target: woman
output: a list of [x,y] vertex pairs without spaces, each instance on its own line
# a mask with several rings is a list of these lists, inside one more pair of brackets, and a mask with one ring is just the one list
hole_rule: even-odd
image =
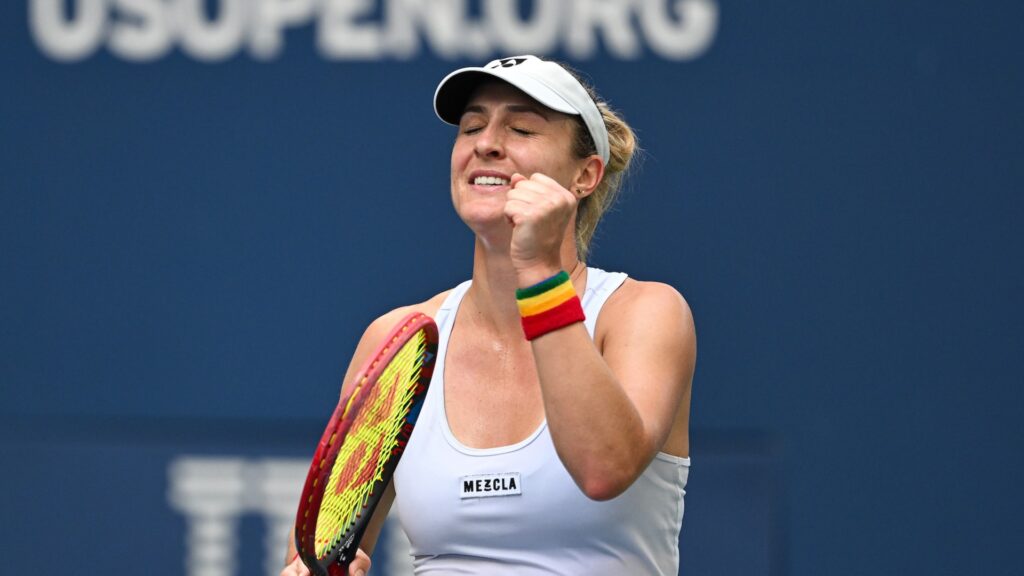
[[[684,299],[673,288],[587,267],[583,261],[597,222],[614,195],[636,145],[631,129],[560,65],[529,56],[497,60],[484,67],[458,70],[442,80],[434,96],[438,117],[459,127],[451,155],[451,197],[457,213],[476,235],[472,280],[422,303],[392,311],[369,325],[356,349],[345,382],[394,323],[413,309],[436,317],[441,341],[434,378],[416,429],[351,574],[363,574],[380,525],[393,500],[411,544],[417,574],[676,574],[684,488],[688,471],[688,419],[695,350],[694,323]],[[307,574],[296,559],[281,574]]]

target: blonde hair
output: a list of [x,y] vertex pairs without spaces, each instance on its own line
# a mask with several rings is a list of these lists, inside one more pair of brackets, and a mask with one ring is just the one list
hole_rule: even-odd
[[[613,204],[620,190],[623,180],[631,165],[638,146],[636,135],[623,118],[598,96],[595,90],[588,83],[584,82],[578,73],[563,64],[564,68],[578,80],[595,102],[601,114],[608,133],[609,145],[609,158],[602,180],[591,194],[580,200],[577,209],[575,229],[575,237],[579,259],[585,261],[598,225],[603,216]],[[597,153],[596,146],[590,133],[581,118],[577,115],[573,153],[581,159]]]

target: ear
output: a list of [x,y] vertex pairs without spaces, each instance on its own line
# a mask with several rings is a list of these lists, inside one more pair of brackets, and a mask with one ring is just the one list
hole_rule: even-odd
[[584,160],[576,177],[573,181],[570,191],[576,196],[578,200],[588,196],[595,190],[602,180],[605,168],[603,160],[600,156],[595,154],[590,156]]

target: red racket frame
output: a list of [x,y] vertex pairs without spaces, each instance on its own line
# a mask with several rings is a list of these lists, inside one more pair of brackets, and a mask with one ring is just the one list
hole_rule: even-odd
[[[295,543],[299,557],[315,576],[347,576],[347,567],[355,557],[356,551],[379,499],[392,476],[415,425],[431,379],[437,351],[438,335],[434,321],[423,313],[411,313],[401,320],[391,331],[354,377],[355,384],[347,396],[338,403],[316,448],[302,493],[296,518]],[[323,559],[317,559],[315,551],[316,518],[323,500],[323,494],[341,447],[360,409],[382,373],[414,333],[422,328],[426,338],[425,355],[412,403],[398,437],[398,444],[384,466],[382,479],[375,482],[366,506],[351,532],[349,538]],[[314,519],[310,527],[307,515]],[[304,522],[308,529],[301,531]],[[365,378],[366,384],[359,384]],[[329,442],[336,435],[334,443]]]

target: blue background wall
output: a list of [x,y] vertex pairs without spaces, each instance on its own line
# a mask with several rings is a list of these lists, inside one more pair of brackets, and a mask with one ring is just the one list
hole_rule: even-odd
[[[714,37],[706,53],[685,61],[666,59],[642,42],[639,59],[621,59],[603,43],[585,59],[554,50],[582,69],[639,132],[646,158],[599,234],[592,264],[674,284],[686,295],[696,315],[700,348],[693,404],[693,468],[683,537],[738,555],[767,555],[778,574],[1019,574],[1024,568],[1011,548],[1020,542],[1024,291],[1020,224],[1024,215],[1024,65],[1019,37],[1024,8],[1015,2],[720,2]],[[490,56],[449,59],[425,47],[409,59],[349,60],[322,57],[311,25],[288,29],[280,56],[264,62],[242,51],[216,63],[201,62],[175,47],[150,63],[128,62],[103,46],[79,61],[62,64],[44,54],[29,28],[26,1],[0,6],[0,390],[1,540],[27,548],[46,531],[31,514],[60,514],[55,493],[78,490],[71,516],[101,518],[125,491],[94,478],[133,476],[148,456],[157,463],[140,476],[164,479],[163,461],[179,451],[254,453],[239,430],[254,431],[266,453],[302,454],[327,411],[310,409],[333,395],[361,329],[381,311],[448,288],[470,272],[471,238],[451,212],[446,184],[451,129],[435,119],[429,103],[437,80],[456,66],[485,62]],[[757,501],[774,511],[755,540],[770,551],[733,550],[746,528],[728,525],[729,504],[768,485]],[[762,483],[729,487],[728,457],[750,453]],[[76,550],[110,550],[115,526],[74,532]],[[48,466],[68,457],[93,481],[50,485]],[[34,566],[27,554],[13,554],[0,571],[16,573]],[[690,573],[718,574],[706,556]],[[701,459],[722,464],[702,479]],[[167,510],[161,486],[153,509]]]

